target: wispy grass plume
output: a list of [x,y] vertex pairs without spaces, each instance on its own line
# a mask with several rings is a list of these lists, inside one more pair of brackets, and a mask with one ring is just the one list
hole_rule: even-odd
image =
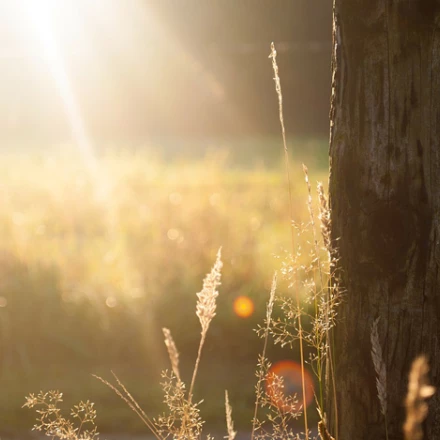
[[[284,151],[285,163],[287,179],[289,197],[290,225],[292,245],[292,255],[295,255],[295,242],[293,226],[293,207],[291,189],[291,182],[289,160],[287,145],[283,112],[283,103],[281,85],[279,74],[279,70],[276,59],[277,53],[273,41],[271,44],[271,53],[269,57],[272,59],[272,63],[274,74],[275,87],[278,98],[279,108],[279,118],[281,127]],[[296,289],[296,297],[298,312],[298,328],[300,351],[301,374],[302,378],[303,405],[304,411],[304,424],[306,440],[308,440],[308,423],[307,414],[306,389],[304,367],[304,355],[302,329],[299,294]]]
[[266,379],[268,367],[267,366],[268,363],[266,357],[266,353],[268,341],[271,322],[272,313],[275,300],[275,295],[277,283],[277,273],[275,273],[273,277],[269,299],[266,309],[266,323],[264,334],[263,333],[264,341],[263,351],[259,359],[258,366],[257,375],[258,379],[256,387],[256,397],[253,421],[251,438],[254,439],[254,437],[257,425],[257,417],[258,409],[263,392],[262,385]]
[[166,328],[162,328],[165,339],[164,341],[167,348],[172,368],[172,369],[178,380],[182,380],[180,379],[179,364],[179,354],[177,350],[177,348],[171,334],[170,330]]
[[[185,384],[180,377],[179,366],[179,355],[176,346],[169,329],[163,328],[165,343],[169,354],[172,370],[169,374],[166,370],[162,375],[163,380],[161,384],[164,391],[164,402],[168,408],[168,412],[161,415],[156,419],[150,419],[117,376],[113,373],[116,385],[98,376],[94,376],[111,389],[133,410],[158,440],[164,440],[170,437],[176,440],[199,440],[201,435],[203,422],[200,416],[199,403],[192,403],[192,393],[203,346],[209,326],[215,315],[216,305],[216,299],[218,295],[217,289],[220,284],[222,263],[221,258],[221,249],[219,249],[215,263],[210,273],[205,277],[202,290],[197,294],[198,298],[196,312],[202,328],[199,348],[189,393],[187,394]],[[232,418],[228,423],[228,432],[233,433]],[[227,406],[227,415],[231,416],[230,411]]]
[[164,402],[168,408],[167,412],[159,416],[154,422],[160,435],[165,439],[170,438],[174,440],[197,440],[201,438],[202,428],[204,423],[200,416],[199,403],[194,403],[188,400],[186,393],[186,388],[184,382],[176,378],[174,373],[165,371],[161,374],[163,380],[161,384],[164,392]]
[[371,342],[372,348],[371,353],[374,366],[377,377],[376,378],[376,385],[382,414],[386,417],[387,413],[387,396],[386,385],[387,381],[386,374],[386,366],[383,357],[382,350],[379,339],[378,330],[378,325],[380,318],[378,318],[372,323],[371,334]]
[[333,351],[334,344],[333,337],[333,333],[330,337],[330,330],[333,325],[329,322],[335,319],[336,313],[336,308],[340,300],[341,290],[337,281],[335,278],[334,267],[336,263],[335,249],[332,245],[331,236],[331,215],[327,197],[322,182],[317,182],[317,189],[319,204],[319,215],[321,234],[325,250],[327,251],[329,270],[328,288],[326,290],[326,295],[325,322],[328,324],[326,329],[327,353],[326,386],[328,396],[330,393],[329,389],[331,380],[334,412],[335,434],[336,439],[338,439],[339,424],[338,419],[338,407],[336,391],[335,363]]
[[328,201],[324,189],[322,182],[318,182],[317,187],[319,203],[319,217],[321,230],[321,234],[323,238],[324,245],[327,250],[329,254],[329,260],[331,257],[330,255],[331,251],[331,242],[330,238],[331,226],[330,210],[328,206]]
[[221,284],[221,271],[223,264],[221,260],[221,247],[217,253],[216,261],[210,273],[204,278],[202,290],[197,294],[198,300],[196,308],[196,313],[200,321],[202,329],[201,334],[201,338],[199,346],[198,353],[194,369],[189,392],[189,400],[191,400],[195,381],[196,378],[202,350],[210,323],[216,314],[216,299],[218,295],[217,287]]
[[89,401],[81,402],[70,410],[71,419],[65,418],[62,414],[58,404],[63,403],[63,394],[58,391],[50,391],[45,393],[41,392],[36,395],[32,394],[26,397],[26,401],[23,407],[32,408],[37,407],[37,422],[32,429],[41,432],[53,439],[57,438],[61,440],[98,440],[98,435],[97,428],[95,424],[96,414],[93,403]]
[[227,431],[228,435],[225,437],[229,440],[234,440],[236,436],[237,432],[235,430],[234,432],[234,427],[232,417],[232,408],[229,402],[229,399],[227,390],[225,390],[225,405],[226,415]]
[[379,317],[372,323],[371,336],[370,334],[372,347],[371,352],[373,362],[376,374],[376,385],[382,414],[384,415],[384,419],[386,438],[388,440],[388,431],[387,408],[387,395],[386,386],[387,382],[386,369],[386,365],[383,357],[382,350],[379,339],[378,329]]

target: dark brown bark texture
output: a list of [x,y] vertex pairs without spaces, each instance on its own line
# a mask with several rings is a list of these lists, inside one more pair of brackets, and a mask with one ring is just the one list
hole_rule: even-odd
[[[440,76],[440,1],[427,0],[334,0],[334,14],[333,73],[330,139],[330,199],[332,214],[332,237],[339,250],[341,279],[346,292],[339,310],[339,320],[334,336],[340,440],[385,439],[385,422],[380,410],[375,381],[376,376],[371,357],[370,333],[373,321],[380,316],[379,335],[387,372],[387,410],[389,440],[401,439],[405,412],[403,404],[407,388],[407,378],[412,359],[424,352],[430,360],[432,383],[440,389]],[[440,439],[440,401],[437,393],[430,401],[430,413],[425,425],[425,439]]]

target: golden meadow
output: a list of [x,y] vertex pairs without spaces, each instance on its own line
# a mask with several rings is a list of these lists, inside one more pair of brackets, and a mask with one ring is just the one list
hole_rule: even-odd
[[[274,270],[279,269],[290,248],[288,200],[280,145],[269,138],[271,157],[254,156],[252,142],[242,149],[226,143],[207,148],[207,153],[198,157],[159,157],[149,148],[122,152],[112,149],[100,155],[97,168],[88,167],[75,151],[66,149],[50,152],[12,153],[1,160],[0,215],[0,310],[3,392],[0,401],[0,421],[6,429],[26,429],[32,426],[32,414],[18,410],[28,392],[61,388],[69,402],[89,398],[97,403],[106,402],[106,411],[100,411],[100,430],[140,430],[139,422],[115,400],[90,374],[106,374],[112,368],[145,399],[147,409],[155,413],[162,401],[159,384],[161,371],[168,366],[168,357],[163,342],[162,327],[170,327],[182,355],[182,369],[191,371],[199,337],[198,321],[194,311],[194,296],[218,249],[222,245],[223,276],[217,314],[206,342],[206,356],[200,366],[199,387],[213,387],[203,409],[207,422],[219,423],[218,414],[223,411],[225,387],[229,389],[237,424],[249,425],[254,398],[255,364],[261,345],[253,330],[262,322]],[[325,164],[326,149],[325,140],[297,140],[290,147],[294,152],[292,187],[296,222],[308,223],[307,188],[301,166],[301,158],[309,163],[312,182],[327,179]],[[248,296],[255,305],[255,313],[245,320],[234,313],[233,302],[239,296]],[[311,260],[307,250],[311,235],[303,234],[304,262]],[[274,357],[280,359],[296,355],[275,350]],[[233,390],[244,381],[246,385],[236,396]]]

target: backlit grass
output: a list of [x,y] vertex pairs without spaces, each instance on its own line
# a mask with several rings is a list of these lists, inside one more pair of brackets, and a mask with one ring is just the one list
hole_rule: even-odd
[[[224,389],[228,388],[236,404],[234,411],[237,427],[248,422],[252,412],[254,368],[259,342],[252,330],[262,319],[274,269],[279,268],[279,260],[290,245],[285,178],[281,166],[271,167],[254,158],[245,166],[231,160],[221,149],[202,159],[177,159],[173,162],[153,158],[147,153],[108,153],[99,159],[100,171],[92,176],[74,154],[27,155],[11,154],[0,161],[2,183],[0,190],[0,306],[2,380],[8,383],[0,401],[1,427],[6,430],[29,426],[23,413],[18,410],[23,395],[49,386],[62,389],[73,398],[85,395],[98,405],[105,403],[106,411],[98,411],[98,423],[101,431],[117,430],[111,405],[120,406],[117,400],[110,402],[107,391],[90,384],[90,373],[99,373],[114,368],[131,387],[154,414],[158,403],[160,371],[167,366],[167,354],[162,342],[161,327],[173,327],[175,341],[189,359],[196,355],[199,331],[192,298],[200,288],[200,281],[221,245],[224,265],[222,287],[216,318],[206,342],[205,365],[201,365],[199,385],[217,383],[210,392],[214,399],[204,405],[204,416],[210,423],[223,407]],[[308,223],[307,200],[301,164],[298,160],[292,167],[292,185],[295,219]],[[254,304],[256,313],[245,319],[234,314],[234,300],[240,296],[248,297]],[[118,408],[118,423],[122,430],[136,430],[140,427],[128,412],[126,420]],[[309,171],[313,179],[326,181],[326,171],[316,166]],[[230,381],[250,385],[240,390],[239,400]],[[182,371],[193,367],[183,358]],[[305,247],[309,236],[301,235]]]

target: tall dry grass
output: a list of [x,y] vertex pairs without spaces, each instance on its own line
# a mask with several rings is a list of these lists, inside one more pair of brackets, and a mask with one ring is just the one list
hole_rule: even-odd
[[371,343],[372,347],[371,352],[373,363],[377,377],[376,382],[377,391],[381,409],[384,419],[386,438],[388,440],[388,431],[387,408],[387,398],[386,385],[387,381],[386,370],[386,365],[383,358],[382,349],[379,339],[378,329],[379,317],[373,323],[371,331]]
[[226,415],[227,437],[224,437],[230,440],[234,440],[238,432],[234,431],[234,426],[232,416],[232,408],[229,402],[229,399],[227,390],[225,390],[225,403]]
[[[292,196],[290,170],[289,156],[287,146],[286,135],[283,112],[283,98],[281,86],[281,81],[279,75],[279,70],[276,59],[277,53],[273,42],[271,45],[271,53],[269,57],[272,59],[272,63],[274,75],[275,86],[278,98],[279,108],[279,118],[281,126],[287,180],[288,192],[289,218],[291,224],[290,227],[292,246],[292,253],[295,253],[295,235],[293,223],[294,223],[294,212],[292,200]],[[300,310],[300,300],[298,290],[296,290],[295,293],[296,301],[298,312],[297,316],[298,324],[298,329],[300,352],[300,358],[302,382],[303,408],[304,414],[304,423],[306,440],[308,440],[308,425],[306,395],[306,389],[304,367],[305,363],[304,358],[303,335],[302,322]]]
[[[307,167],[303,163],[303,171],[308,193],[306,205],[309,213],[309,223],[305,226],[295,225],[291,192],[291,183],[289,157],[287,147],[283,113],[281,82],[276,58],[277,54],[273,42],[271,48],[271,55],[279,106],[279,114],[285,158],[285,163],[289,196],[289,205],[291,228],[292,247],[291,262],[287,264],[284,272],[290,280],[290,285],[294,291],[296,303],[296,312],[293,306],[292,302],[287,299],[281,299],[283,309],[285,313],[285,321],[274,325],[273,333],[276,341],[285,344],[294,339],[299,340],[302,379],[305,435],[308,439],[308,428],[304,365],[304,342],[314,351],[310,363],[318,382],[319,392],[316,400],[319,413],[323,416],[322,424],[326,416],[324,404],[324,388],[332,390],[335,433],[336,440],[338,439],[338,416],[336,394],[336,385],[330,331],[335,324],[336,309],[341,299],[342,292],[335,274],[335,267],[337,260],[337,252],[330,240],[330,214],[322,183],[317,183],[317,191],[319,204],[318,213],[320,224],[321,238],[318,239],[317,225],[315,219],[315,209],[313,202],[312,190]],[[295,242],[295,228],[302,231],[307,228],[311,229],[313,238],[309,251],[313,262],[306,270],[294,260],[300,255],[300,251]],[[299,288],[297,279],[299,270],[303,270],[305,276],[299,278],[307,292],[306,301],[312,302],[314,309],[312,314],[304,313],[300,303]],[[309,332],[304,332],[301,318],[305,315],[311,321],[313,329]],[[298,319],[294,334],[290,329],[293,315]],[[324,379],[324,370],[328,373]]]
[[50,391],[45,393],[41,392],[36,395],[30,394],[27,398],[23,407],[32,408],[36,408],[37,416],[36,424],[34,425],[33,430],[44,433],[47,436],[64,440],[97,440],[99,435],[95,422],[96,416],[96,411],[92,402],[81,402],[70,410],[70,418],[63,416],[60,405],[63,401],[63,395],[58,391]]
[[[302,167],[308,193],[306,204],[309,215],[308,224],[302,224],[295,221],[292,199],[290,167],[283,116],[281,84],[276,59],[276,50],[272,43],[271,57],[273,65],[278,102],[287,177],[289,217],[292,251],[283,262],[281,273],[288,286],[290,294],[277,296],[277,275],[274,276],[266,309],[266,320],[257,331],[264,341],[262,353],[258,359],[257,372],[256,395],[251,435],[252,439],[307,440],[312,437],[307,416],[305,373],[305,346],[311,354],[308,363],[315,375],[319,386],[315,401],[321,419],[318,424],[318,435],[323,440],[337,440],[343,427],[338,427],[338,419],[331,330],[336,325],[337,307],[344,297],[335,274],[337,262],[337,251],[330,239],[330,213],[322,184],[317,185],[317,208],[315,205],[307,167]],[[205,277],[202,289],[197,295],[196,312],[201,328],[199,346],[188,390],[179,370],[179,352],[168,328],[162,328],[171,364],[171,371],[163,371],[162,384],[167,412],[155,418],[148,416],[120,379],[113,373],[114,383],[97,377],[127,404],[157,439],[197,440],[201,438],[204,424],[200,410],[201,401],[194,403],[195,384],[204,346],[210,325],[216,314],[218,290],[221,278],[222,261],[219,249],[213,268]],[[59,391],[28,396],[24,407],[39,407],[36,429],[61,440],[93,440],[97,435],[96,428],[82,431],[83,425],[89,423],[94,425],[96,414],[90,402],[82,403],[73,409],[72,417],[79,420],[80,427],[63,417],[57,405],[63,399]],[[408,392],[405,403],[407,414],[403,429],[406,440],[419,440],[423,437],[422,423],[426,417],[428,408],[425,400],[433,395],[435,390],[427,381],[428,366],[425,357],[420,357],[414,361],[410,372]],[[271,363],[267,356],[267,348],[271,335],[275,343],[291,346],[298,342],[300,354],[302,398],[300,403],[297,395],[286,395],[284,379],[270,372]],[[371,334],[372,356],[380,405],[387,426],[386,369],[379,339],[378,320],[373,323]],[[312,240],[308,250],[312,257],[310,264],[300,264],[301,252],[295,239],[305,231],[311,231]],[[336,431],[333,438],[327,427],[324,391],[332,395],[335,417],[334,424]],[[225,391],[226,425],[226,438],[234,440],[236,433],[232,419],[232,406]],[[300,418],[304,421],[304,433],[298,433],[292,423]],[[273,320],[272,313],[276,305],[280,306],[283,315],[282,319]],[[309,327],[304,326],[302,322],[308,322]],[[321,221],[318,228],[316,217]]]
[[[115,376],[116,384],[112,384],[101,377],[97,377],[127,403],[130,408],[136,413],[155,436],[159,439],[165,439],[172,435],[172,439],[185,440],[183,439],[194,440],[199,439],[204,421],[200,418],[199,403],[193,403],[194,388],[203,348],[210,325],[216,314],[216,300],[219,294],[217,289],[220,285],[222,264],[220,248],[211,271],[205,276],[202,289],[197,295],[196,314],[199,319],[201,327],[201,335],[199,347],[189,390],[187,392],[185,384],[180,375],[178,364],[179,355],[170,331],[164,328],[165,343],[169,354],[172,372],[164,371],[162,375],[164,396],[164,401],[168,408],[169,412],[154,419],[149,418],[119,379]],[[232,436],[231,410],[227,399],[228,433]]]
[[201,337],[197,356],[192,378],[189,393],[189,399],[191,402],[195,382],[201,357],[202,351],[210,324],[216,313],[216,299],[218,296],[217,288],[220,284],[222,263],[221,258],[221,250],[219,249],[215,263],[210,273],[206,277],[204,281],[202,290],[197,294],[198,300],[196,308],[196,315],[198,316],[201,326]]

